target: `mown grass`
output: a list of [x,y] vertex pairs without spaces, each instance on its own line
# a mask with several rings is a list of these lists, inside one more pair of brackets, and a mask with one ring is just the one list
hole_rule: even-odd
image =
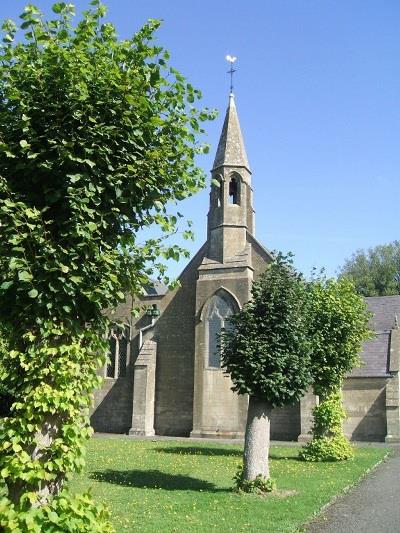
[[109,439],[101,438],[92,439],[88,451],[86,473],[72,478],[70,485],[73,490],[81,491],[91,487],[94,498],[107,504],[112,514],[112,520],[117,532],[129,531],[145,533],[178,532],[263,532],[279,533],[296,531],[337,494],[348,486],[357,482],[364,473],[382,459],[388,451],[382,448],[361,448],[356,451],[356,457],[352,460],[340,463],[309,464],[297,460],[298,449],[293,447],[272,447],[271,452],[272,475],[281,491],[296,491],[293,495],[262,498],[254,495],[240,495],[232,492],[232,477],[241,461],[241,450],[239,446],[196,442],[170,441],[140,441],[122,437]]

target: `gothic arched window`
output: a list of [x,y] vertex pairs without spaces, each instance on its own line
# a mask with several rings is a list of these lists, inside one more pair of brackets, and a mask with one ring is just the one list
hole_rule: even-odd
[[239,204],[239,180],[237,177],[233,177],[230,179],[229,186],[229,203],[232,204]]
[[214,368],[220,368],[220,351],[218,347],[218,336],[222,330],[230,326],[226,319],[234,314],[236,310],[233,300],[228,295],[215,294],[210,300],[207,309],[205,324],[206,328],[206,366]]
[[106,377],[112,378],[125,377],[126,373],[130,343],[130,327],[127,325],[114,325],[110,330],[108,338],[109,342],[109,347],[108,362],[106,372]]

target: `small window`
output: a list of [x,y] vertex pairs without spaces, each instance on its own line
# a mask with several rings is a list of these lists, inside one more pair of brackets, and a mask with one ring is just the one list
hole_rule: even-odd
[[127,369],[129,348],[130,346],[130,327],[126,325],[124,326],[116,325],[111,328],[108,339],[109,339],[109,347],[108,362],[106,372],[106,377],[112,378],[125,377]]
[[229,203],[232,204],[239,204],[239,186],[238,179],[234,177],[232,177],[229,183]]

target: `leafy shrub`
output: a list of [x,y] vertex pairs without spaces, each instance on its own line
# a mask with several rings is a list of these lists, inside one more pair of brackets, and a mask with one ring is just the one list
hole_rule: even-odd
[[[23,501],[20,506],[15,506],[6,498],[0,499],[0,526],[2,532],[7,533],[44,533],[70,533],[74,532],[85,533],[112,533],[114,530],[108,520],[109,516],[108,512],[104,506],[94,504],[89,493],[73,495],[64,490],[60,495],[52,500],[51,504],[41,507],[33,507],[25,506]],[[29,495],[25,496],[29,500]]]
[[348,440],[344,435],[336,435],[331,437],[317,437],[305,445],[299,452],[299,456],[302,460],[311,462],[334,461],[340,461],[349,459],[354,456],[354,451],[352,446]]
[[338,435],[342,433],[342,424],[346,417],[346,413],[343,407],[342,402],[341,394],[340,391],[331,394],[313,409],[314,422],[312,430],[314,437],[325,437]]
[[317,406],[313,409],[314,421],[312,430],[313,440],[306,444],[300,451],[299,456],[302,460],[315,462],[322,461],[339,461],[348,459],[354,456],[353,448],[348,440],[343,433],[342,424],[346,416],[342,403],[340,390],[333,393],[324,400]]
[[271,478],[266,478],[260,475],[259,475],[253,480],[248,480],[244,479],[243,469],[243,465],[239,465],[236,474],[234,475],[235,489],[236,491],[241,492],[261,494],[272,492],[276,489],[276,482]]

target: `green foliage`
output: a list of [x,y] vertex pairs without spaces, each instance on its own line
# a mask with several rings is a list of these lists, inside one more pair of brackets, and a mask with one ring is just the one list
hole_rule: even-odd
[[343,434],[342,423],[346,415],[343,409],[340,391],[345,377],[359,362],[359,355],[362,345],[372,334],[368,326],[369,316],[364,299],[356,293],[353,285],[350,280],[344,278],[337,280],[322,278],[314,278],[308,285],[308,300],[309,332],[313,348],[311,363],[314,393],[319,396],[320,404],[314,410],[313,440],[301,449],[300,456],[303,460],[316,461],[344,460],[353,456],[352,447]]
[[301,449],[299,453],[299,458],[305,461],[314,462],[330,462],[347,460],[354,457],[354,450],[347,438],[343,435],[337,435],[329,437],[318,437],[314,438]]
[[[102,21],[106,10],[99,0],[94,0],[75,27],[72,22],[74,7],[61,1],[52,7],[56,17],[46,22],[38,8],[29,4],[21,16],[21,33],[15,40],[16,26],[12,21],[4,21],[0,60],[0,312],[7,350],[3,353],[0,381],[18,394],[11,411],[0,427],[0,475],[7,485],[10,510],[32,517],[36,507],[42,507],[42,517],[53,504],[51,496],[59,492],[69,472],[83,466],[83,445],[91,433],[87,417],[91,393],[98,384],[97,368],[105,362],[106,345],[103,334],[109,324],[103,310],[115,308],[128,290],[137,294],[157,266],[159,257],[179,259],[180,247],[164,245],[165,237],[176,231],[179,216],[168,214],[167,206],[196,192],[204,183],[204,175],[194,164],[195,155],[205,150],[197,142],[201,122],[214,116],[206,110],[199,111],[191,104],[201,96],[178,71],[168,65],[168,52],[152,41],[160,22],[151,20],[130,39],[119,41],[113,25]],[[138,231],[155,223],[165,236],[138,244]],[[87,506],[89,516],[107,519],[84,498],[73,504],[79,507]],[[53,513],[70,504],[62,492]],[[94,526],[83,526],[79,531],[97,531]],[[99,524],[100,532],[109,527]]]
[[312,341],[312,356],[311,363],[314,392],[322,397],[340,389],[345,375],[353,369],[359,362],[359,355],[364,341],[372,337],[368,325],[369,316],[364,299],[356,293],[353,284],[347,279],[334,280],[336,279],[315,278],[308,285],[308,296],[309,334]]
[[305,283],[301,276],[294,270],[291,258],[278,254],[273,262],[268,265],[266,271],[252,287],[252,299],[235,315],[230,320],[231,327],[221,335],[222,361],[234,384],[234,390],[241,394],[248,394],[268,402],[275,407],[296,403],[310,384],[310,343],[307,336],[307,316],[305,312],[307,295]]
[[[80,335],[76,334],[72,343],[70,331],[53,326],[44,338],[35,337],[32,333],[25,334],[23,338],[26,342],[25,351],[12,350],[4,360],[1,381],[15,383],[18,390],[18,397],[11,410],[11,415],[0,429],[0,474],[9,486],[21,480],[25,481],[30,503],[34,503],[37,498],[37,490],[44,481],[55,482],[65,471],[80,470],[83,464],[83,445],[92,432],[91,428],[87,425],[86,414],[91,402],[91,392],[100,382],[95,370],[103,360],[104,344],[97,332],[89,329],[82,331]],[[51,442],[44,444],[42,450],[29,453],[32,448],[40,447],[39,433],[53,434]],[[54,337],[59,341],[56,347],[54,344]],[[98,347],[98,353],[93,352],[94,347]]]
[[379,245],[367,250],[357,250],[350,259],[346,260],[340,272],[340,277],[344,277],[350,279],[353,283],[358,293],[364,296],[377,296],[396,295],[400,294],[400,241],[397,240],[385,245]]
[[346,417],[346,414],[343,408],[341,394],[339,391],[331,394],[320,402],[313,410],[314,419],[313,428],[313,434],[317,437],[321,437],[333,435],[337,435],[342,432],[342,424]]
[[93,504],[90,493],[78,495],[72,495],[65,489],[60,496],[54,498],[50,505],[22,510],[16,507],[5,498],[0,500],[0,524],[3,528],[4,533],[69,533],[73,532],[86,533],[111,533],[115,530],[109,523],[109,514],[104,505],[97,505]]
[[[18,302],[32,314],[70,324],[71,316],[88,321],[102,309],[115,306],[122,299],[125,290],[138,290],[147,276],[147,265],[162,254],[169,258],[179,258],[180,248],[163,248],[162,241],[152,240],[142,245],[137,244],[137,229],[157,223],[167,234],[176,229],[177,217],[166,213],[166,202],[184,199],[204,185],[204,175],[194,165],[194,157],[201,148],[195,145],[195,135],[201,131],[200,121],[209,118],[209,113],[197,111],[186,103],[199,97],[199,92],[192,88],[175,69],[167,67],[168,52],[152,44],[153,33],[160,23],[151,20],[130,40],[118,41],[114,27],[99,21],[105,8],[97,4],[75,28],[71,28],[69,4],[59,4],[60,18],[46,23],[36,8],[27,7],[23,15],[26,44],[5,43],[1,51],[0,86],[1,103],[0,112],[0,185],[2,237],[6,239],[2,246],[2,294],[0,312],[12,319],[20,315],[20,306],[12,305],[18,292]],[[11,23],[7,22],[4,27],[12,37]]]
[[314,422],[312,430],[313,439],[300,450],[299,456],[302,460],[315,462],[322,461],[337,461],[346,460],[354,456],[354,452],[353,448],[343,433],[342,424],[346,416],[342,403],[341,391],[332,393],[313,409]]
[[[10,411],[11,406],[14,401],[15,395],[15,391],[12,390],[8,383],[0,380],[0,418],[8,415]],[[3,371],[3,367],[2,362],[6,356],[8,352],[8,348],[3,334],[2,335],[1,325],[0,323],[0,377]]]
[[271,478],[266,478],[261,475],[257,475],[255,479],[249,480],[244,478],[244,472],[243,465],[239,465],[234,477],[235,490],[239,492],[251,493],[260,494],[265,494],[274,491],[276,488],[276,482]]
[[[6,383],[0,383],[0,418],[4,417],[9,415],[11,407],[15,400],[15,392],[8,387]],[[0,364],[0,375],[2,374],[1,363]]]

